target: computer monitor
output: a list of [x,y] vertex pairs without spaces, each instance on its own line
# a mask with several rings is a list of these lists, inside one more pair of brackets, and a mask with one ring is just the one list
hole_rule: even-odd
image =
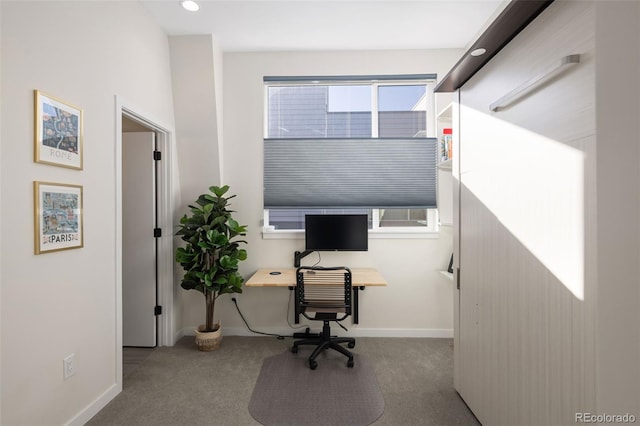
[[305,215],[305,247],[307,251],[368,251],[368,216],[365,214],[335,214],[317,215]]

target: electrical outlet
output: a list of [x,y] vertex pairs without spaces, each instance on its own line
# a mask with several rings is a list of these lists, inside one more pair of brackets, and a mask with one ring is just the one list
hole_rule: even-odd
[[75,354],[71,354],[69,355],[63,359],[63,375],[64,381],[68,379],[76,373],[75,356]]

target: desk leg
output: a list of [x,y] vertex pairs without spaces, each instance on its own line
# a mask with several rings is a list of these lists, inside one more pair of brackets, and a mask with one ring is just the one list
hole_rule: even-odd
[[353,316],[352,314],[354,324],[358,324],[359,322],[359,300],[358,296],[359,294],[359,290],[364,290],[364,286],[354,286],[356,287],[352,287],[353,291]]
[[[300,314],[297,303],[296,304],[294,300],[294,322],[295,324],[299,324]],[[294,291],[295,289],[295,287],[290,286],[288,287],[290,291]],[[294,296],[295,298],[295,294],[294,292]]]

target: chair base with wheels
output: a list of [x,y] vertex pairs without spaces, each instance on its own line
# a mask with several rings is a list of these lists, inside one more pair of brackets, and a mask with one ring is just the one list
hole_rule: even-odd
[[[323,319],[323,330],[319,337],[313,337],[295,341],[291,349],[291,353],[298,353],[298,347],[302,345],[308,345],[317,346],[309,357],[309,367],[313,370],[317,368],[317,363],[316,358],[323,350],[332,349],[337,351],[348,357],[347,366],[354,367],[354,355],[340,344],[346,343],[349,348],[355,348],[355,338],[347,337],[331,337],[330,321],[335,320],[335,314],[325,314],[317,313],[315,319]],[[322,316],[333,317],[326,319]]]

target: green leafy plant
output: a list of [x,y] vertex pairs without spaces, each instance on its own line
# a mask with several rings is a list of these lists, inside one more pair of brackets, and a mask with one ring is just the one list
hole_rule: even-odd
[[235,293],[242,293],[243,278],[238,271],[239,262],[247,258],[247,252],[239,246],[247,242],[236,238],[246,235],[246,225],[240,225],[232,217],[233,210],[228,210],[229,202],[235,195],[226,196],[230,186],[226,185],[221,187],[213,186],[209,188],[210,194],[201,194],[193,205],[189,205],[191,215],[185,214],[181,219],[177,235],[186,242],[186,246],[177,248],[176,259],[186,272],[181,282],[181,287],[188,290],[197,290],[205,296],[206,314],[205,331],[215,331],[213,322],[216,299],[222,294]]

